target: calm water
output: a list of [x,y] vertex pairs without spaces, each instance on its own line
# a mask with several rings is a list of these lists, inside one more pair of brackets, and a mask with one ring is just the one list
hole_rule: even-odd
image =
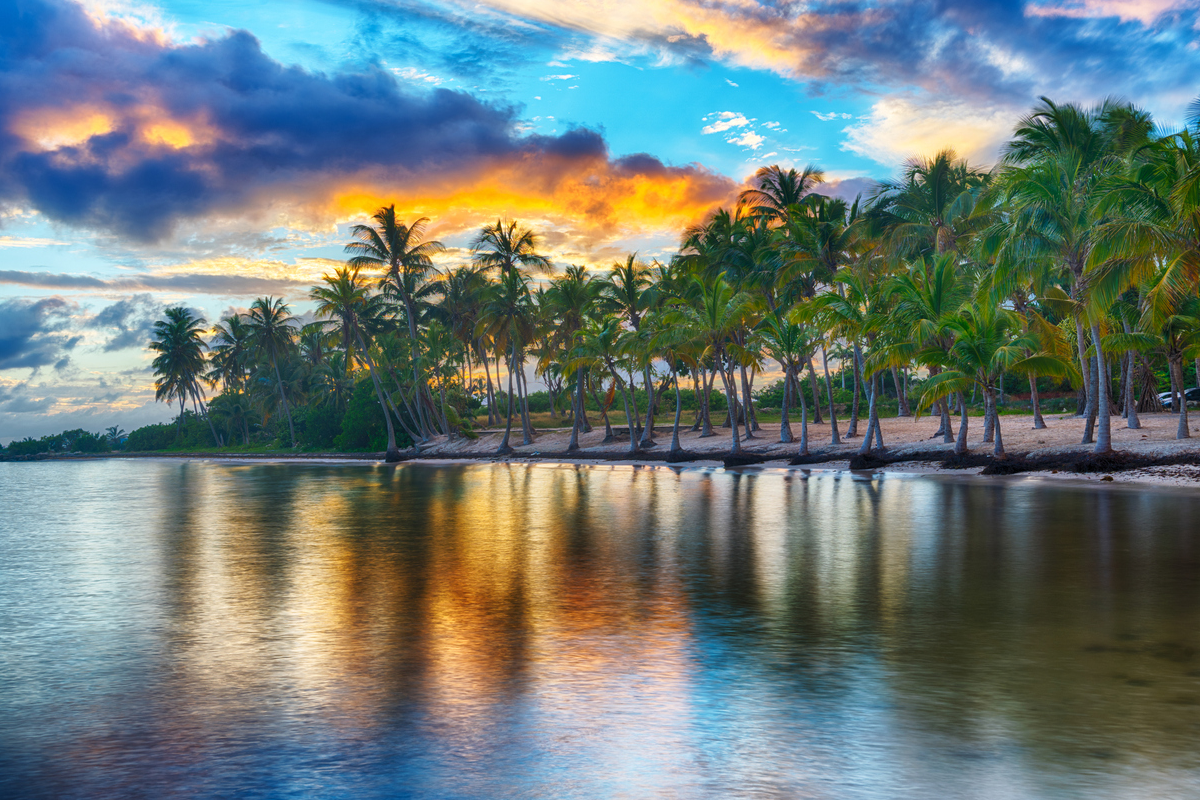
[[1200,494],[892,477],[871,481],[836,475],[485,464],[466,467],[246,464],[147,461],[0,464],[0,797],[16,797],[809,798],[1200,798]]

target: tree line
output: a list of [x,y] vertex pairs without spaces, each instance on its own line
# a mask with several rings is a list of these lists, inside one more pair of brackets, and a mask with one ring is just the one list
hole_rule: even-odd
[[[686,230],[673,257],[644,263],[633,253],[604,272],[572,265],[556,275],[537,232],[505,218],[484,227],[475,238],[468,263],[437,269],[443,245],[427,237],[429,219],[402,222],[391,205],[351,230],[347,261],[311,290],[317,321],[302,326],[279,298],[262,298],[209,330],[205,321],[184,308],[169,309],[154,331],[156,397],[181,407],[180,419],[203,420],[217,444],[251,441],[251,426],[274,417],[295,447],[297,412],[349,407],[356,396],[382,428],[388,460],[400,459],[400,444],[424,446],[437,437],[471,435],[470,410],[486,410],[489,425],[504,425],[498,453],[511,452],[514,433],[527,445],[534,440],[527,371],[531,369],[571,421],[571,450],[597,414],[613,437],[610,416],[622,419],[630,452],[655,445],[655,416],[673,413],[671,450],[677,453],[685,392],[695,413],[688,423],[705,437],[727,424],[732,454],[759,433],[753,383],[775,365],[783,373],[780,439],[808,452],[808,423],[828,418],[834,445],[864,424],[860,453],[885,445],[879,419],[884,379],[891,385],[900,414],[934,412],[944,441],[965,453],[972,397],[982,399],[985,439],[1004,457],[999,408],[1005,379],[1027,381],[1035,427],[1043,427],[1038,378],[1076,388],[1084,442],[1108,453],[1114,416],[1137,429],[1139,412],[1159,411],[1160,371],[1165,364],[1180,439],[1188,436],[1184,365],[1200,356],[1200,104],[1183,131],[1161,131],[1147,112],[1120,101],[1089,107],[1043,100],[1020,121],[993,169],[972,165],[950,150],[905,162],[898,175],[852,201],[821,195],[822,170],[761,167],[735,205]],[[829,365],[834,350],[850,354],[853,394],[847,430],[842,433]]]

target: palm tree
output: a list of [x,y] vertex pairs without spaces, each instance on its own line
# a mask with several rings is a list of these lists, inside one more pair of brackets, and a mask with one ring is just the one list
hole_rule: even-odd
[[331,318],[337,321],[345,355],[344,373],[350,374],[353,355],[357,351],[359,360],[366,364],[385,420],[387,439],[385,462],[398,462],[401,457],[397,445],[390,407],[370,354],[364,327],[364,319],[368,322],[379,315],[377,295],[370,295],[368,286],[360,280],[358,267],[337,268],[333,275],[325,274],[322,279],[326,286],[313,287],[309,296],[317,303],[315,313],[318,318]]
[[798,172],[795,168],[785,169],[777,165],[759,168],[751,180],[752,188],[742,191],[738,199],[739,206],[746,208],[751,216],[764,218],[776,224],[784,222],[788,217],[793,207],[801,203],[816,185],[824,182],[824,171],[811,163]]
[[255,348],[270,364],[274,372],[282,404],[288,424],[289,434],[294,449],[297,445],[294,426],[282,376],[279,366],[280,359],[289,356],[295,340],[294,318],[290,313],[289,308],[281,298],[262,297],[257,299],[251,304],[246,321],[251,333],[251,339]]
[[[1069,104],[1058,105],[1043,96],[1040,105],[1018,123],[1013,139],[1006,145],[1003,166],[997,180],[997,200],[1008,207],[1002,248],[1014,251],[1000,256],[1016,263],[1027,258],[1049,257],[1064,280],[1070,283],[1072,299],[1078,304],[1075,316],[1077,346],[1081,370],[1087,368],[1084,444],[1093,441],[1093,421],[1098,417],[1099,427],[1095,452],[1111,452],[1108,387],[1107,368],[1099,332],[1100,316],[1108,310],[1098,299],[1088,296],[1084,272],[1095,259],[1093,250],[1104,221],[1101,216],[1103,191],[1124,168],[1123,153],[1138,142],[1137,130],[1147,130],[1143,113],[1111,101],[1092,109]],[[1096,370],[1088,368],[1085,315],[1095,348]],[[1104,281],[1092,281],[1092,285],[1103,286]]]
[[[612,265],[610,273],[600,284],[599,292],[607,307],[623,316],[635,333],[640,332],[642,315],[654,307],[657,299],[657,290],[651,279],[651,267],[637,259],[637,253],[632,253],[622,262],[616,262]],[[653,358],[651,354],[643,361],[643,377],[648,403],[645,428],[639,441],[639,447],[653,447],[653,412],[655,401],[650,365]],[[634,397],[634,413],[636,418],[638,414]]]
[[[532,229],[522,226],[515,220],[498,219],[495,223],[485,226],[472,244],[474,264],[487,272],[499,268],[501,281],[512,280],[512,275],[531,270],[547,272],[552,268],[549,258],[539,253],[540,238]],[[525,444],[532,443],[532,430],[524,384],[524,352],[522,348],[517,366],[517,388],[521,401],[520,409]],[[521,343],[526,345],[532,336]]]
[[704,357],[711,358],[721,375],[731,418],[731,454],[740,454],[742,450],[736,415],[737,410],[735,367],[738,359],[745,354],[731,339],[735,329],[742,324],[752,298],[747,293],[736,293],[723,277],[718,276],[708,283],[694,276],[694,298],[691,303],[679,306],[677,313],[668,318],[669,324],[682,324],[696,331],[705,348]]
[[546,272],[550,269],[550,260],[537,252],[541,239],[532,229],[522,226],[515,220],[498,219],[495,223],[485,226],[472,244],[473,258],[476,265],[486,270],[498,269],[503,273],[524,269]]
[[[506,270],[491,292],[482,310],[479,324],[481,332],[486,332],[496,344],[497,348],[508,352],[508,370],[507,416],[505,433],[497,452],[502,455],[513,452],[509,442],[511,434],[514,406],[514,376],[518,382],[522,379],[518,373],[524,360],[523,346],[532,336],[532,308],[526,279],[518,270]],[[524,445],[532,442],[526,427]]]
[[959,391],[961,421],[954,452],[961,455],[967,451],[968,414],[963,396],[973,385],[982,391],[994,424],[994,457],[1000,459],[1005,458],[1002,435],[996,398],[999,383],[1005,373],[1027,374],[1031,372],[1052,376],[1069,376],[1076,373],[1070,361],[1046,352],[1037,336],[1026,331],[1022,322],[1014,312],[988,304],[965,306],[958,315],[946,320],[944,324],[953,334],[953,342],[947,351],[937,348],[937,352],[924,357],[931,359],[944,359],[947,369],[925,382],[918,408],[927,408],[947,391]]
[[[204,373],[206,344],[203,337],[206,325],[205,320],[184,307],[171,307],[164,312],[165,318],[155,323],[149,348],[157,354],[152,363],[156,379],[156,400],[164,400],[169,403],[176,398],[180,403],[179,432],[181,432],[187,400],[190,396],[198,411],[205,413],[199,379]],[[212,428],[214,443],[220,447],[221,440]]]
[[574,377],[572,432],[568,452],[579,448],[579,433],[588,425],[585,408],[584,391],[587,369],[581,365],[572,369],[570,365],[570,353],[577,345],[580,332],[596,308],[601,286],[583,267],[573,265],[568,267],[564,275],[552,281],[544,298],[556,321],[555,333],[556,345],[567,352],[568,363],[564,370],[565,377]]
[[435,240],[424,240],[428,219],[422,217],[408,226],[397,219],[394,204],[380,209],[373,215],[374,225],[354,225],[350,232],[357,240],[345,245],[345,251],[355,255],[347,261],[351,267],[381,270],[380,289],[398,296],[403,305],[409,333],[417,422],[422,440],[427,440],[433,435],[433,427],[426,418],[427,404],[432,405],[427,383],[422,380],[420,372],[420,339],[418,329],[418,303],[423,292],[430,290],[421,283],[433,268],[432,256],[443,251],[445,246]]

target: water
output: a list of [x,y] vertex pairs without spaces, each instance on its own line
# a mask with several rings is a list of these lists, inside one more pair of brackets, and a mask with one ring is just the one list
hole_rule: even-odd
[[141,460],[0,465],[0,796],[7,798],[251,797],[526,798],[1186,798],[1200,795],[1200,495],[1185,492],[899,477],[863,481],[846,475],[497,464],[440,467],[217,463]]

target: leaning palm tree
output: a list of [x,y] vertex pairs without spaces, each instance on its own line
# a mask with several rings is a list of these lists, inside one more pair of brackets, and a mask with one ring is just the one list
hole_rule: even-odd
[[337,268],[333,275],[325,274],[322,279],[326,286],[313,287],[309,295],[317,304],[315,313],[318,318],[331,318],[337,321],[342,340],[346,363],[343,373],[350,374],[352,356],[356,351],[359,360],[367,365],[385,421],[387,438],[385,461],[398,462],[400,457],[389,407],[390,403],[385,394],[370,354],[364,327],[364,317],[369,319],[378,316],[378,295],[370,294],[368,286],[360,280],[358,267]]
[[288,423],[289,433],[293,448],[297,446],[294,426],[283,379],[278,361],[289,356],[295,340],[294,318],[288,307],[281,298],[257,298],[250,306],[246,321],[250,329],[254,347],[270,364],[275,374],[282,406]]
[[396,218],[395,206],[391,205],[378,210],[372,218],[375,225],[355,225],[350,230],[356,240],[345,245],[345,251],[354,255],[347,262],[352,268],[381,270],[380,288],[399,297],[404,309],[409,331],[416,408],[421,437],[426,440],[433,434],[433,427],[426,414],[432,405],[427,383],[421,379],[420,339],[418,328],[418,305],[423,288],[422,281],[433,269],[432,256],[443,251],[444,247],[439,241],[423,239],[429,220],[424,217],[407,226]]

